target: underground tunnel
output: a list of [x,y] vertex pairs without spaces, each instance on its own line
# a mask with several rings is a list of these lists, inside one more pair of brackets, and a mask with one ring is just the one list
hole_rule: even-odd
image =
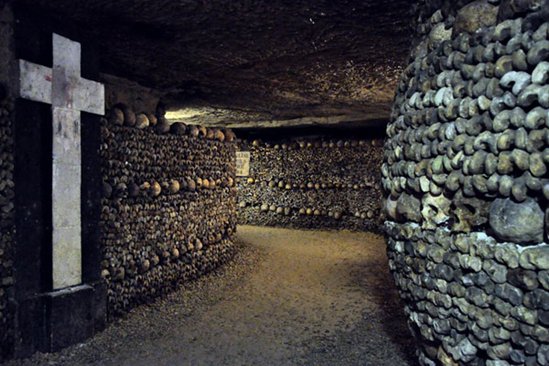
[[306,365],[549,366],[549,110],[549,0],[347,0],[335,1],[117,0],[0,0],[0,364],[15,365]]

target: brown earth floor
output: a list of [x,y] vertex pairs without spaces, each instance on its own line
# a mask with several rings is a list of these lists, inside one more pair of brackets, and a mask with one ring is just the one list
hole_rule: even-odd
[[365,233],[307,231],[240,226],[238,236],[242,248],[236,259],[223,268],[148,306],[142,306],[116,322],[91,340],[58,353],[47,355],[39,354],[28,360],[12,362],[8,365],[283,365],[376,365],[401,366],[414,364],[413,346],[387,265],[384,240],[379,236]]

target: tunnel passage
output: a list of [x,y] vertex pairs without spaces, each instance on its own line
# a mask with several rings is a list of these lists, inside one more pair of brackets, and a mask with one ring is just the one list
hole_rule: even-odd
[[[0,359],[29,356],[38,351],[51,352],[90,338],[117,318],[229,263],[236,253],[237,200],[235,154],[238,146],[231,128],[255,128],[308,127],[314,136],[295,141],[293,129],[283,133],[291,152],[302,161],[313,160],[293,172],[277,171],[277,178],[284,191],[262,190],[262,202],[251,202],[253,218],[268,215],[271,221],[257,223],[370,230],[380,226],[379,167],[381,160],[381,137],[369,135],[368,128],[382,129],[387,120],[394,87],[404,59],[408,21],[402,10],[410,6],[406,0],[391,0],[395,6],[387,9],[382,1],[299,1],[249,2],[245,1],[137,0],[75,2],[71,0],[0,0],[0,141],[0,339]],[[345,128],[353,124],[366,132],[360,137],[336,138],[332,131],[319,138],[318,131],[325,125]],[[53,273],[62,273],[67,264],[74,272],[69,281],[52,281]],[[275,157],[264,144],[253,158],[266,170],[264,155]],[[75,108],[92,100],[98,105],[92,116]],[[269,184],[259,171],[256,187]],[[361,157],[366,157],[366,176],[362,176]],[[65,162],[62,173],[55,168],[60,160]],[[71,235],[56,235],[69,226]],[[307,178],[304,188],[292,185]],[[71,47],[55,46],[58,39]],[[383,49],[371,46],[384,41]],[[260,211],[268,201],[269,212]],[[81,86],[76,80],[93,81]],[[65,192],[55,182],[64,182]],[[95,85],[94,94],[86,86]]]
[[420,343],[420,361],[422,365],[549,365],[549,325],[547,317],[549,306],[549,247],[547,243],[547,135],[549,99],[548,81],[549,40],[548,1],[474,1],[454,3],[447,2],[440,8],[427,3],[421,12],[417,28],[420,42],[416,45],[398,88],[384,153],[383,186],[387,195],[386,208],[389,218],[386,224],[390,267],[405,303],[410,326]]
[[[0,324],[0,357],[26,356],[38,350],[51,351],[88,338],[118,315],[230,262],[238,247],[233,240],[238,211],[242,222],[312,228],[376,230],[387,215],[389,263],[420,347],[419,361],[425,365],[543,365],[548,363],[547,278],[547,152],[547,0],[437,0],[245,1],[89,0],[0,0],[0,81],[7,89],[0,92]],[[70,142],[82,148],[82,157],[68,156],[83,173],[80,188],[76,173],[65,177],[74,193],[81,193],[82,202],[64,200],[67,209],[79,204],[87,209],[71,223],[80,226],[82,256],[66,254],[76,266],[81,258],[81,287],[52,288],[52,170],[54,119],[49,106],[20,99],[19,59],[43,67],[35,85],[51,85],[56,68],[53,41],[58,35],[70,41],[83,61],[70,70],[105,86],[106,115],[82,115],[82,133]],[[236,178],[235,152],[251,151],[251,176]],[[240,146],[229,129],[263,130],[260,136],[240,135]],[[380,137],[371,132],[388,127],[382,169]],[[416,43],[410,43],[412,18],[417,18]],[[308,128],[310,132],[296,138],[296,130],[280,130],[286,127]],[[414,48],[408,68],[405,61],[411,44]],[[338,129],[348,128],[347,136],[338,136]],[[397,89],[392,118],[389,113]]]

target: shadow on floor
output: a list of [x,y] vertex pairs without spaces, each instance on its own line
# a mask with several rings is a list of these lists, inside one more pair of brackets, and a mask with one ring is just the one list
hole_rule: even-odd
[[380,265],[379,261],[354,262],[349,286],[360,288],[372,303],[362,314],[362,320],[355,325],[353,329],[339,331],[329,336],[317,337],[310,342],[313,346],[303,345],[309,350],[304,360],[300,360],[299,364],[314,365],[350,365],[417,366],[418,362],[415,354],[416,344],[408,328],[404,307],[400,299],[387,265]]

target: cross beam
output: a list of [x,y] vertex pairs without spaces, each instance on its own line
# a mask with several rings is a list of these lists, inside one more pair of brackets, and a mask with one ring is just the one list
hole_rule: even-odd
[[52,105],[53,138],[52,157],[52,276],[54,290],[82,284],[81,208],[81,172],[82,168],[81,155],[81,111],[104,116],[105,95],[104,84],[81,78],[81,44],[53,33],[53,69],[19,59],[20,81],[20,96],[25,99]]

